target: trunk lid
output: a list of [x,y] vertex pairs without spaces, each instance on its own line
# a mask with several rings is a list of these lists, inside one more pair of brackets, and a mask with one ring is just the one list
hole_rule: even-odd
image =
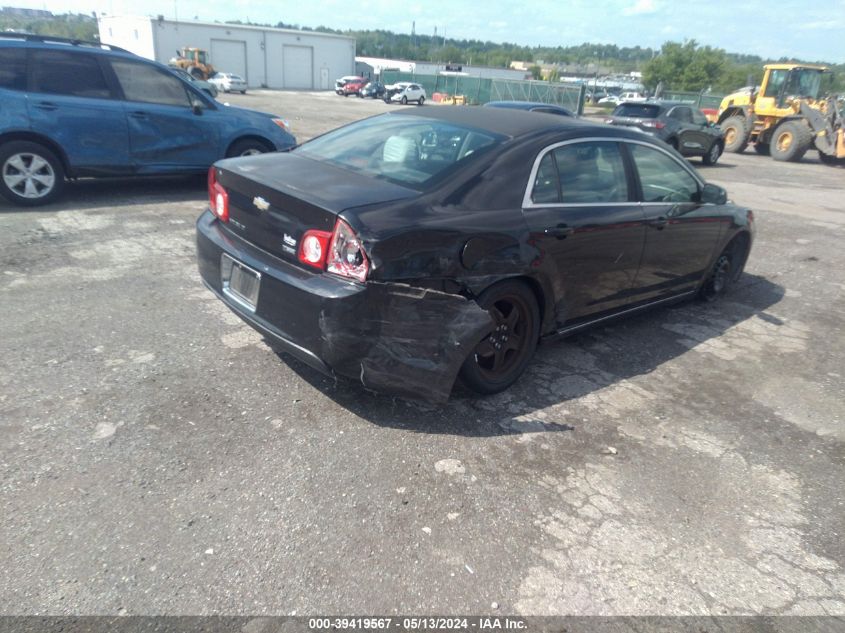
[[218,182],[227,190],[229,197],[229,228],[243,239],[276,256],[288,261],[297,262],[299,243],[305,231],[313,229],[332,232],[338,215],[345,209],[366,205],[389,202],[418,196],[420,192],[336,167],[326,162],[301,157],[294,153],[270,153],[256,156],[218,162]]

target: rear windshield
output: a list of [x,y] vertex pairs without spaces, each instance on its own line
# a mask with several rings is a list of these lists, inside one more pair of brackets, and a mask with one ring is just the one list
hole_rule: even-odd
[[354,123],[326,134],[304,144],[294,151],[306,157],[329,162],[333,165],[423,191],[431,187],[456,167],[462,166],[502,143],[507,137],[434,119],[398,116],[386,114]]
[[613,112],[613,116],[629,117],[636,118],[656,118],[660,112],[660,107],[656,105],[633,103],[627,103],[618,106]]

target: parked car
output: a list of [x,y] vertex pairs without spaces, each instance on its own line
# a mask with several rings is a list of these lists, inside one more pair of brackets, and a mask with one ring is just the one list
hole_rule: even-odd
[[53,201],[62,191],[66,178],[194,173],[205,172],[212,163],[220,158],[286,149],[297,144],[284,119],[263,113],[222,105],[192,84],[175,76],[170,68],[114,47],[72,40],[15,34],[0,34],[0,194],[14,203],[31,207]]
[[379,81],[370,81],[358,93],[360,97],[367,98],[383,98],[385,93],[385,85]]
[[646,100],[645,96],[637,92],[626,92],[619,95],[615,95],[611,94],[598,100],[598,104],[612,104],[616,105],[627,102],[637,102]]
[[213,85],[220,91],[227,93],[234,92],[239,92],[246,95],[247,89],[247,84],[244,78],[237,74],[218,72],[207,81]]
[[408,82],[399,82],[390,87],[389,94],[385,96],[385,100],[394,103],[398,102],[404,105],[409,102],[416,101],[418,105],[423,105],[426,98],[425,90],[419,84]]
[[360,92],[363,87],[367,84],[368,80],[363,78],[356,78],[345,83],[342,88],[342,92],[343,96],[347,97],[353,95],[360,96]]
[[672,102],[629,103],[618,105],[606,122],[612,125],[632,127],[655,137],[667,143],[684,156],[701,156],[704,165],[713,165],[718,161],[723,151],[725,134],[718,125],[712,124],[701,111],[689,104]]
[[726,190],[704,181],[692,166],[662,142],[634,130],[499,108],[415,108],[392,112],[346,125],[284,153],[216,163],[209,175],[210,208],[197,221],[198,266],[204,282],[229,308],[291,355],[324,372],[352,377],[368,389],[439,401],[447,400],[456,377],[479,394],[505,390],[526,370],[539,338],[568,334],[608,319],[699,295],[711,299],[723,293],[741,274],[753,240],[753,213],[727,202]]
[[569,110],[559,105],[536,102],[510,101],[492,101],[484,104],[484,107],[488,107],[523,110],[570,117],[577,116]]
[[214,84],[207,82],[192,75],[183,69],[174,67],[169,67],[171,71],[177,76],[193,84],[197,88],[209,94],[212,98],[216,98],[218,94],[218,90]]
[[336,94],[340,95],[344,95],[343,87],[348,83],[352,81],[361,81],[365,78],[355,75],[357,76],[345,76],[340,78],[336,80],[335,85],[335,90]]
[[598,89],[594,91],[590,90],[587,91],[585,96],[587,101],[596,104],[602,99],[608,96],[604,90]]

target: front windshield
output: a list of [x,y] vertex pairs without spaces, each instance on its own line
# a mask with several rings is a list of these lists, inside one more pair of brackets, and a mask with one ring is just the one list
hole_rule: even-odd
[[450,172],[454,167],[482,154],[504,141],[505,137],[456,124],[429,118],[397,116],[386,114],[361,121],[328,133],[302,145],[294,151],[309,158],[326,161],[339,167],[424,191]]
[[198,51],[197,53],[197,57],[198,63],[205,64],[206,62],[206,55],[204,51]]
[[795,69],[790,74],[786,89],[786,95],[791,96],[809,97],[814,99],[818,98],[821,84],[822,71],[807,69]]

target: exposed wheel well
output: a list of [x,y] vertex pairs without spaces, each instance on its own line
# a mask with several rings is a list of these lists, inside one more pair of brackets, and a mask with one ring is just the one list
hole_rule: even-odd
[[73,170],[64,152],[60,146],[48,138],[33,132],[19,131],[17,132],[10,132],[0,136],[0,145],[14,141],[27,141],[37,143],[52,151],[60,160],[65,173],[69,177],[73,177]]

